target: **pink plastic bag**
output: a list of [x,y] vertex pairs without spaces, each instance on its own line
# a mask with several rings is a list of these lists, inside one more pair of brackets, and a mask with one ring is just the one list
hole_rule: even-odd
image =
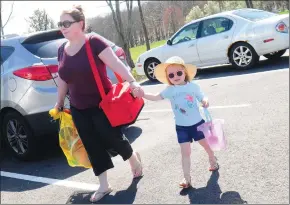
[[208,110],[206,109],[204,109],[204,113],[206,118],[206,122],[199,126],[197,128],[198,131],[202,131],[209,145],[213,151],[218,151],[226,149],[226,142],[223,129],[224,120],[220,119],[216,119],[212,120],[211,116]]

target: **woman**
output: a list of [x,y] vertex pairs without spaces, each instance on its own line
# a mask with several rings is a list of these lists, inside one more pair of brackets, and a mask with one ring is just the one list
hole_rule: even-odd
[[[86,51],[85,44],[86,37],[84,32],[85,26],[85,17],[81,7],[78,6],[62,12],[58,25],[68,42],[61,46],[58,51],[59,70],[58,87],[58,99],[55,107],[61,109],[64,105],[64,99],[68,90],[70,94],[70,104],[73,120],[82,141],[90,159],[95,174],[98,178],[100,184],[99,188],[90,198],[91,202],[96,202],[112,191],[107,178],[107,170],[114,167],[110,156],[107,150],[113,149],[122,156],[123,160],[129,160],[134,178],[142,176],[142,166],[140,156],[137,152],[133,152],[131,145],[123,134],[120,128],[111,127],[111,126],[103,111],[99,108],[100,96],[89,62]],[[104,88],[107,93],[111,87],[111,83],[108,79],[106,72],[106,65],[108,65],[113,71],[117,73],[125,80],[129,82],[135,96],[140,97],[143,91],[132,75],[114,53],[108,45],[95,36],[90,36],[89,41],[91,45],[95,60]]]

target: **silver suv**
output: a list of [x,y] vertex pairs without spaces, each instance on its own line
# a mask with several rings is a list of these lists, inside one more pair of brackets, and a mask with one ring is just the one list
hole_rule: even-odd
[[[44,136],[57,134],[58,128],[56,123],[52,123],[48,113],[49,110],[54,107],[57,99],[57,87],[55,79],[59,76],[57,74],[58,68],[57,55],[58,47],[63,44],[66,40],[58,29],[42,32],[30,34],[26,36],[20,36],[7,39],[1,40],[1,90],[0,131],[1,141],[4,141],[10,151],[19,159],[26,160],[33,158],[36,154],[37,150],[41,149],[41,137]],[[105,41],[112,47],[118,57],[129,69],[123,49],[115,45],[115,44],[100,36]],[[117,81],[112,71],[107,68],[108,75],[112,82]],[[65,104],[68,106],[68,99]]]

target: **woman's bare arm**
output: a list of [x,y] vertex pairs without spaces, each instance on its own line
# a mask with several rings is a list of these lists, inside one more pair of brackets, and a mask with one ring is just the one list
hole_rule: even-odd
[[136,81],[132,74],[130,72],[127,68],[116,55],[110,47],[108,47],[105,49],[98,55],[101,60],[110,68],[115,72],[119,74],[122,78],[128,82],[131,82]]
[[64,103],[65,97],[68,91],[68,87],[66,82],[64,81],[59,77],[57,78],[58,90],[58,94],[56,107],[59,108],[63,107],[64,105]]

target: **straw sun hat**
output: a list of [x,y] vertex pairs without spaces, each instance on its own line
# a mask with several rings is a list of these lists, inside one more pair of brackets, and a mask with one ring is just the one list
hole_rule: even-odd
[[155,70],[154,68],[154,73],[157,79],[158,80],[163,83],[168,84],[170,84],[166,73],[166,68],[170,65],[180,65],[184,67],[186,71],[187,76],[189,81],[193,80],[193,79],[195,76],[197,71],[197,67],[193,65],[189,64],[185,64],[183,59],[177,56],[174,56],[170,58],[164,63],[162,63],[156,66]]

